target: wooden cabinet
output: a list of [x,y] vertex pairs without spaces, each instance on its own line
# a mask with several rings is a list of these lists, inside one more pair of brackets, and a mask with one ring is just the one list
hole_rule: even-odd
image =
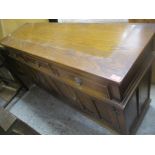
[[27,86],[27,81],[32,82],[43,88],[74,106],[76,108],[101,122],[104,122],[117,131],[122,134],[131,134],[139,123],[148,107],[150,100],[150,87],[151,67],[154,57],[152,54],[155,25],[149,24],[82,24],[41,24],[27,24],[23,26],[13,34],[3,39],[0,43],[7,49],[3,54],[6,58],[8,65],[13,73]]
[[129,22],[132,23],[155,23],[155,19],[129,19]]

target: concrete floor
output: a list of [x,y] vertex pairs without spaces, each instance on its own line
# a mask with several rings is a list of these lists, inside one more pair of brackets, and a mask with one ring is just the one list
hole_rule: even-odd
[[[41,89],[36,86],[33,86],[30,91],[29,91],[20,99],[15,103],[12,103],[8,108],[9,111],[25,122],[41,134],[49,134],[56,135],[54,134],[60,135],[64,134],[71,135],[99,135],[103,135],[116,134],[115,132],[108,129],[107,127],[99,125],[98,123],[85,116],[76,110],[58,100],[51,95],[45,91]],[[149,109],[146,114],[144,119],[141,124],[137,132],[137,134],[155,134],[155,85],[152,85],[151,94],[152,101]]]

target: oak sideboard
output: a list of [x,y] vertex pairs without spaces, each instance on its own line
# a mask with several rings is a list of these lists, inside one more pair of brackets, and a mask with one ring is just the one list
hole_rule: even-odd
[[149,106],[150,100],[151,67],[154,57],[153,53],[154,49],[154,36],[155,24],[130,24],[126,23],[108,24],[70,24],[48,23],[34,23],[32,24],[26,24],[22,26],[14,32],[1,40],[1,44],[6,50],[2,53],[6,58],[9,68],[14,75],[27,86],[29,82],[33,82],[44,89],[50,92],[58,98],[63,100],[67,103],[96,120],[108,126],[121,134],[133,134],[136,130]]

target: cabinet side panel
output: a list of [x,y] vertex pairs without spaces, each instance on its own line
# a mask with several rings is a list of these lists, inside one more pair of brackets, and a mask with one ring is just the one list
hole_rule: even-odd
[[137,100],[137,96],[136,92],[135,92],[127,104],[124,111],[126,125],[126,129],[129,130],[130,130],[130,129],[132,126],[138,115],[137,111],[138,113]]

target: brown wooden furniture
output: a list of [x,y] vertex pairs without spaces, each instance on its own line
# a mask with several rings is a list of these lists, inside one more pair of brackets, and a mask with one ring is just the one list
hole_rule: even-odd
[[[132,23],[155,23],[155,19],[129,19],[129,22]],[[152,78],[151,76],[152,80],[151,82],[154,84],[155,84],[155,83],[155,59],[152,65]]]
[[129,19],[129,22],[132,23],[155,23],[155,19]]
[[13,33],[9,35],[0,42],[8,51],[3,53],[7,58],[9,66],[13,73],[26,85],[32,81],[41,87],[66,100],[73,106],[96,119],[107,124],[112,128],[122,134],[129,134],[133,133],[140,122],[150,102],[150,88],[151,66],[153,59],[152,51],[154,50],[154,29],[155,25],[151,24],[74,24],[39,23],[35,24],[26,24]]

